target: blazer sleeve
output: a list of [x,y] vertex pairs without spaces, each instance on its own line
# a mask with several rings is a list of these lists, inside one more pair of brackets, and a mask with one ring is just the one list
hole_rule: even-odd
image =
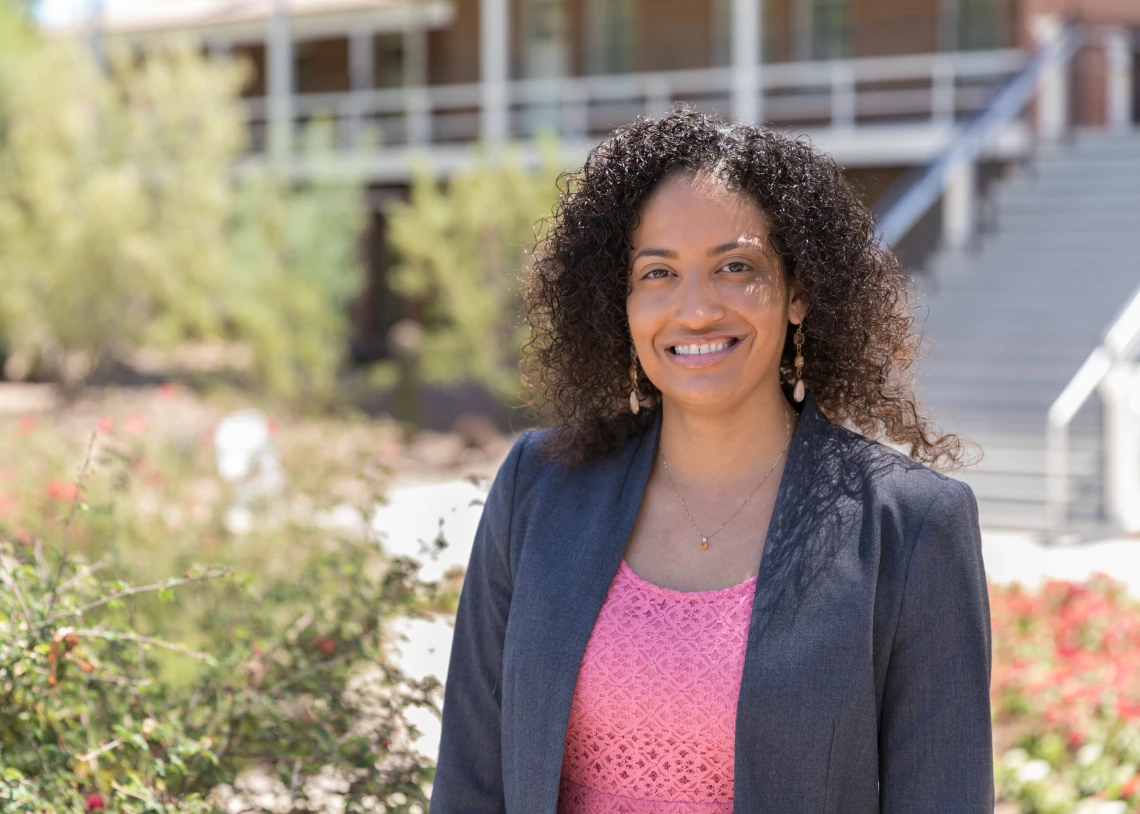
[[990,701],[991,653],[990,608],[983,560],[976,498],[967,483],[942,479],[912,549],[891,651],[882,702],[879,733],[881,814],[992,814],[995,805]]
[[459,599],[442,709],[440,746],[430,799],[430,814],[479,814],[505,811],[501,763],[501,685],[504,638],[513,589],[509,557],[509,546],[517,470],[527,433],[518,439],[494,478],[477,528]]

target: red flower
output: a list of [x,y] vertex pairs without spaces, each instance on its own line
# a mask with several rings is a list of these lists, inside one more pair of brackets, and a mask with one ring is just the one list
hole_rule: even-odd
[[1125,782],[1122,787],[1120,793],[1120,798],[1128,798],[1140,795],[1140,775],[1135,775]]
[[161,400],[167,401],[172,399],[175,395],[175,388],[172,384],[166,383],[159,386],[156,390],[156,396]]
[[136,414],[132,414],[125,419],[124,424],[124,429],[130,434],[134,436],[142,436],[146,434],[147,428],[147,421],[144,416]]
[[312,641],[313,646],[323,654],[326,658],[334,656],[336,647],[336,643],[333,638],[325,636],[316,636]]
[[105,804],[102,796],[98,793],[94,793],[89,795],[86,801],[85,810],[89,813],[98,810],[105,810]]
[[48,486],[49,495],[52,499],[70,502],[75,500],[79,493],[78,487],[73,482],[60,479],[53,479]]
[[34,417],[30,416],[23,416],[19,419],[18,426],[19,434],[26,436],[35,431],[37,423]]
[[114,423],[112,419],[102,416],[97,421],[95,427],[95,432],[99,434],[112,434],[114,431]]

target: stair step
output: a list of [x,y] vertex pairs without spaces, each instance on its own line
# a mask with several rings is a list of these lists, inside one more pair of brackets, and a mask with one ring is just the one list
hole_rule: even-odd
[[[1140,288],[1140,132],[1125,137],[1080,136],[1075,144],[1043,148],[1033,165],[1020,165],[997,183],[986,201],[976,244],[966,251],[936,253],[926,265],[928,272],[916,278],[917,304],[930,310],[917,313],[927,350],[915,368],[918,407],[943,431],[977,444],[982,458],[954,474],[975,489],[983,526],[1044,530],[1047,522],[1047,412],[1052,404],[1103,337],[1107,328]],[[1095,394],[1079,410],[1068,428],[1068,527],[1088,530],[1105,529],[1103,407]]]

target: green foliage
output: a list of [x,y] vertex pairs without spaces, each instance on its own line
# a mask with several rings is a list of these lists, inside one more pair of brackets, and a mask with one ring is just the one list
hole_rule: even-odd
[[98,72],[76,42],[37,43],[14,11],[0,0],[0,43],[21,42],[18,55],[0,58],[0,280],[6,292],[0,307],[0,329],[9,352],[23,356],[74,391],[101,365],[126,358],[139,347],[171,348],[188,339],[235,341],[252,350],[251,383],[286,396],[329,390],[347,337],[345,302],[362,277],[353,246],[361,225],[359,184],[313,185],[299,190],[262,170],[233,171],[248,138],[238,93],[245,74],[239,64],[207,60],[190,41],[153,47],[142,60],[125,49],[109,49],[107,76]]
[[399,260],[390,277],[390,286],[404,298],[424,303],[423,376],[441,384],[471,379],[506,399],[517,396],[519,384],[517,367],[520,349],[526,335],[521,318],[518,280],[531,246],[545,234],[545,223],[539,220],[550,215],[557,196],[555,181],[561,169],[557,144],[546,143],[540,169],[527,169],[516,151],[497,159],[484,152],[472,166],[456,174],[444,186],[426,166],[416,172],[409,203],[394,205],[389,214],[389,240]]
[[[300,473],[274,502],[255,506],[257,527],[245,536],[228,535],[220,519],[226,498],[210,475],[211,451],[191,438],[158,440],[139,414],[122,422],[127,431],[101,430],[75,483],[57,477],[68,443],[56,430],[28,425],[0,437],[7,454],[35,455],[35,466],[0,474],[0,811],[77,813],[94,793],[114,812],[221,812],[239,777],[253,770],[278,781],[293,810],[317,810],[323,779],[338,778],[345,812],[364,811],[380,800],[388,811],[426,811],[431,766],[408,745],[416,732],[403,714],[413,706],[436,710],[439,682],[405,677],[387,656],[389,620],[452,601],[437,584],[421,582],[412,560],[384,558],[374,538],[359,529],[326,527],[314,522],[323,506],[344,500],[326,487],[340,471],[339,489],[354,494],[363,508],[375,504],[371,458],[382,433],[371,427],[342,421],[338,437],[360,453],[350,469],[322,424],[285,451],[287,468]],[[171,420],[172,431],[184,431],[185,415]],[[179,414],[179,401],[162,408]],[[323,456],[313,452],[319,437]]]

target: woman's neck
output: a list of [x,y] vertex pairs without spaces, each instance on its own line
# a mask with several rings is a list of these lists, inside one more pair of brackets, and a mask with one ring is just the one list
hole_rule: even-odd
[[665,457],[675,479],[688,482],[692,487],[715,492],[718,488],[730,488],[742,481],[753,481],[756,475],[769,469],[788,444],[797,419],[796,412],[778,388],[774,392],[760,394],[732,411],[712,412],[688,409],[667,399],[662,404],[663,411],[659,450]]

